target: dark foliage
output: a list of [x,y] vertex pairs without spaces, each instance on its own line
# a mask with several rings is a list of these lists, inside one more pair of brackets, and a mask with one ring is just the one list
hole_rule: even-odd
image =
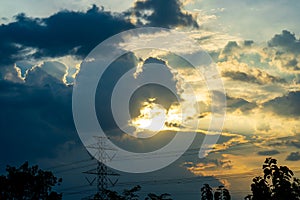
[[223,186],[222,185],[217,188],[213,194],[213,190],[208,184],[204,184],[204,185],[201,189],[201,200],[230,200],[231,198],[229,191]]
[[216,190],[214,194],[214,200],[231,200],[231,195],[230,197],[229,189],[228,191],[225,187],[224,189],[224,186],[219,186]]
[[44,171],[38,168],[38,166],[34,166],[30,167],[27,161],[18,168],[7,166],[6,170],[8,174],[5,176],[0,176],[0,199],[7,200],[33,200],[31,199],[40,200],[58,200],[62,199],[62,194],[58,194],[57,192],[52,191],[52,187],[60,184],[62,180],[55,177],[52,172],[48,171]]
[[208,184],[204,184],[204,185],[201,189],[201,200],[213,200],[213,194],[212,189]]
[[300,200],[300,180],[294,177],[294,173],[286,166],[277,166],[277,160],[272,158],[267,158],[263,165],[263,173],[264,173],[263,177],[255,177],[251,185],[252,195],[249,195],[244,199],[255,200]]
[[149,196],[145,198],[147,199],[144,200],[172,200],[171,197],[171,195],[166,193],[160,195],[156,195],[156,194],[151,193],[147,195]]
[[[121,194],[115,191],[109,190],[105,190],[104,194],[98,194],[94,195],[92,199],[96,200],[106,198],[104,199],[111,200],[138,200],[140,199],[138,194],[137,193],[141,190],[141,186],[137,185],[131,189],[125,189]],[[149,193],[145,199],[146,200],[172,200],[171,195],[166,193],[160,195],[152,194],[154,193]]]

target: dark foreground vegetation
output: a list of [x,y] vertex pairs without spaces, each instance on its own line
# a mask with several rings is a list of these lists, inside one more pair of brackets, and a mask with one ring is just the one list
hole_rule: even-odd
[[[18,168],[7,166],[7,175],[0,176],[0,200],[61,200],[63,194],[53,191],[53,187],[61,184],[62,180],[54,176],[52,172],[48,171],[44,171],[35,166],[30,167],[27,161]],[[245,196],[244,200],[300,200],[300,180],[294,176],[294,172],[286,166],[278,166],[276,159],[270,158],[266,158],[262,168],[263,170],[263,176],[258,176],[253,178],[253,182],[250,187],[251,187],[252,194]],[[93,195],[90,199],[96,200],[100,199],[111,200],[137,200],[141,199],[137,193],[141,190],[141,186],[136,186],[131,189],[125,190],[119,194],[117,191],[106,190],[102,193]],[[223,186],[214,189],[205,183],[201,189],[201,200],[231,200],[230,191]],[[172,200],[171,195],[166,193],[158,195],[156,194],[150,193],[143,199],[148,200]]]
[[0,200],[41,200],[39,199],[46,200],[58,200],[62,199],[62,195],[52,190],[53,187],[60,184],[62,180],[54,176],[52,172],[48,171],[44,171],[38,168],[38,166],[34,166],[30,167],[27,161],[18,168],[7,166],[6,170],[8,175],[4,176],[0,176]]
[[[277,166],[277,160],[272,158],[266,158],[266,159],[262,167],[263,171],[263,176],[258,176],[253,179],[253,183],[251,184],[251,188],[252,194],[247,195],[243,200],[300,200],[300,180],[294,177],[294,173],[286,166]],[[230,200],[231,198],[228,190],[224,189],[221,185],[214,193],[212,189],[209,185],[205,184],[204,185],[201,190],[201,200]]]

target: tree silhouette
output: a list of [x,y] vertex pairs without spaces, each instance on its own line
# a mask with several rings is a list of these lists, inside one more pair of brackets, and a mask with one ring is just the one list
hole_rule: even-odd
[[[118,192],[110,190],[105,190],[105,193],[108,199],[111,200],[138,200],[139,198],[139,197],[136,193],[140,191],[141,190],[141,186],[137,185],[131,189],[125,189],[120,195]],[[160,195],[152,194],[154,193],[149,193],[145,199],[146,200],[172,200],[171,197],[171,195],[166,193]],[[99,199],[100,195],[99,194],[95,194],[93,198],[95,200]]]
[[0,176],[0,199],[19,200],[29,200],[33,199],[37,200],[41,199],[46,200],[58,200],[62,199],[62,195],[52,191],[52,187],[60,184],[62,180],[55,177],[52,172],[39,169],[37,165],[30,167],[27,161],[18,168],[7,166],[6,170],[8,174],[5,176]]
[[201,189],[201,200],[213,200],[213,194],[212,189],[208,184],[204,184],[204,185]]
[[277,166],[277,160],[270,157],[266,159],[263,165],[263,169],[264,177],[255,177],[251,185],[252,195],[248,195],[245,199],[258,200],[300,200],[300,183],[299,179],[293,177],[294,175],[292,171],[286,166]]
[[214,200],[230,200],[231,198],[229,191],[223,186],[221,186],[223,185],[219,186],[216,190],[214,194]]
[[123,192],[123,196],[126,197],[123,199],[128,200],[138,200],[138,195],[136,194],[135,193],[141,190],[141,186],[138,185],[134,187],[133,188],[128,190],[126,188]]
[[251,185],[251,189],[253,194],[252,198],[250,194],[247,199],[258,200],[262,199],[267,200],[271,199],[271,189],[268,183],[264,178],[260,177],[256,177],[253,179],[253,183]]
[[204,184],[204,185],[201,189],[201,200],[230,200],[231,198],[229,191],[222,185],[218,187],[214,193],[213,194],[213,190],[208,184]]
[[[118,192],[110,190],[106,190],[104,191],[108,199],[113,200],[138,200],[138,196],[139,197],[136,193],[136,192],[140,191],[141,187],[138,185],[134,187],[128,190],[129,189],[125,189],[120,195]],[[100,197],[101,195],[97,193],[97,195],[96,193],[92,199],[96,200],[101,199]]]
[[149,196],[145,198],[147,199],[144,200],[173,200],[170,198],[170,194],[166,193],[159,195],[159,196],[155,194],[151,193],[147,195]]

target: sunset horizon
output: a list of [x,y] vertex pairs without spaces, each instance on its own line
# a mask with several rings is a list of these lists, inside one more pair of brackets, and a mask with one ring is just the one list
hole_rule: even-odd
[[[6,165],[19,167],[25,162],[53,172],[56,177],[62,178],[61,186],[55,186],[55,191],[62,194],[62,199],[80,199],[93,195],[102,188],[120,192],[138,185],[137,193],[141,199],[151,193],[160,194],[169,193],[171,199],[182,200],[200,199],[205,190],[219,191],[228,190],[232,200],[244,199],[248,195],[253,194],[254,177],[264,177],[266,161],[271,167],[276,165],[269,158],[277,159],[277,166],[286,166],[294,172],[294,177],[300,177],[300,37],[299,14],[300,2],[277,0],[270,2],[265,1],[177,0],[151,0],[73,1],[3,0],[0,4],[0,91],[1,113],[0,174],[6,174]],[[99,179],[107,181],[99,185]],[[103,173],[110,177],[109,181]]]

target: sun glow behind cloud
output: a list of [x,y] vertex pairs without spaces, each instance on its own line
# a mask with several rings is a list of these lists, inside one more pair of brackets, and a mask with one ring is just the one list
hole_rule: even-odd
[[142,104],[142,108],[140,110],[140,115],[136,118],[132,120],[132,124],[139,129],[146,129],[152,131],[158,131],[162,129],[164,125],[164,123],[166,119],[166,109],[164,109],[161,105],[154,102],[156,98],[152,98]]
[[[182,0],[182,11],[176,9],[171,16],[168,9],[154,13],[158,20],[152,21],[151,25],[165,25],[182,30],[196,42],[192,45],[186,43],[185,48],[178,48],[176,52],[187,53],[200,46],[212,56],[217,65],[225,85],[227,96],[227,113],[222,136],[212,152],[203,160],[187,159],[189,166],[185,165],[184,169],[198,176],[213,176],[219,180],[228,180],[233,197],[237,199],[236,193],[247,193],[252,178],[261,172],[261,164],[266,156],[274,156],[293,170],[299,168],[300,136],[299,110],[300,94],[300,50],[298,18],[299,2],[294,1],[287,4],[282,0],[275,0],[272,5],[262,1],[208,1]],[[10,159],[17,161],[24,159],[37,160],[37,156],[45,156],[50,164],[78,160],[81,154],[74,150],[77,136],[74,132],[70,107],[70,92],[77,74],[80,70],[81,56],[86,54],[90,44],[95,44],[105,38],[134,26],[140,22],[131,11],[125,21],[122,17],[127,13],[121,13],[130,7],[150,19],[153,13],[133,5],[135,1],[125,1],[121,3],[114,0],[102,2],[93,0],[88,3],[99,5],[99,10],[87,8],[87,1],[74,1],[66,0],[47,5],[38,3],[26,5],[20,0],[14,1],[2,0],[3,8],[1,23],[6,23],[1,28],[4,32],[1,61],[11,58],[11,64],[3,63],[0,69],[1,89],[2,117],[6,123],[2,123],[2,160],[8,163]],[[150,56],[164,61],[167,67],[177,69],[172,72],[182,103],[165,104],[160,100],[164,94],[164,101],[169,100],[163,92],[148,99],[141,100],[133,119],[123,121],[132,127],[136,136],[150,137],[161,131],[169,132],[176,131],[182,134],[195,130],[201,134],[209,134],[208,129],[212,117],[210,108],[212,103],[204,79],[179,60],[164,52],[139,50],[135,55],[139,61],[136,72],[133,76],[137,77],[143,73],[143,64]],[[188,19],[185,9],[201,25],[201,29],[184,28],[177,16],[186,16],[182,19]],[[141,35],[140,40],[144,44],[152,37],[159,37],[167,32]],[[181,191],[174,191],[175,199],[179,199],[175,193],[190,194],[191,187],[185,191],[183,186]],[[146,1],[139,1],[151,6],[151,2],[158,2],[154,8],[161,9],[161,1]],[[27,15],[13,20],[12,16],[20,12],[18,8]],[[21,143],[9,143],[21,135],[25,136]],[[195,110],[192,102],[194,95],[199,106],[199,111]],[[187,84],[194,86],[194,93],[187,91]],[[38,144],[31,143],[34,136],[41,140]],[[33,151],[43,144],[47,144],[42,151]],[[169,24],[163,24],[165,16],[170,16]],[[164,137],[153,138],[151,146]],[[54,151],[58,153],[59,157],[50,156]],[[236,177],[229,174],[245,173]],[[284,28],[292,32],[279,32]],[[174,177],[182,174],[174,171]],[[273,12],[279,8],[284,12]],[[77,23],[71,23],[75,20],[64,20],[75,18]],[[129,142],[125,136],[120,139]],[[186,199],[193,199],[188,196],[182,195]],[[178,39],[178,44],[186,42]],[[16,152],[12,149],[23,149]],[[144,18],[141,22],[148,23]],[[14,127],[16,120],[19,125]],[[10,43],[13,48],[10,52]],[[100,6],[105,6],[103,11]],[[119,13],[108,13],[110,11]]]
[[173,129],[180,126],[182,122],[182,116],[181,112],[180,105],[176,104],[173,104],[167,109],[163,106],[157,103],[156,102],[156,98],[150,98],[141,104],[140,112],[139,116],[132,119],[129,123],[132,126],[136,128],[135,134],[133,135],[146,138],[154,135],[160,131]]

